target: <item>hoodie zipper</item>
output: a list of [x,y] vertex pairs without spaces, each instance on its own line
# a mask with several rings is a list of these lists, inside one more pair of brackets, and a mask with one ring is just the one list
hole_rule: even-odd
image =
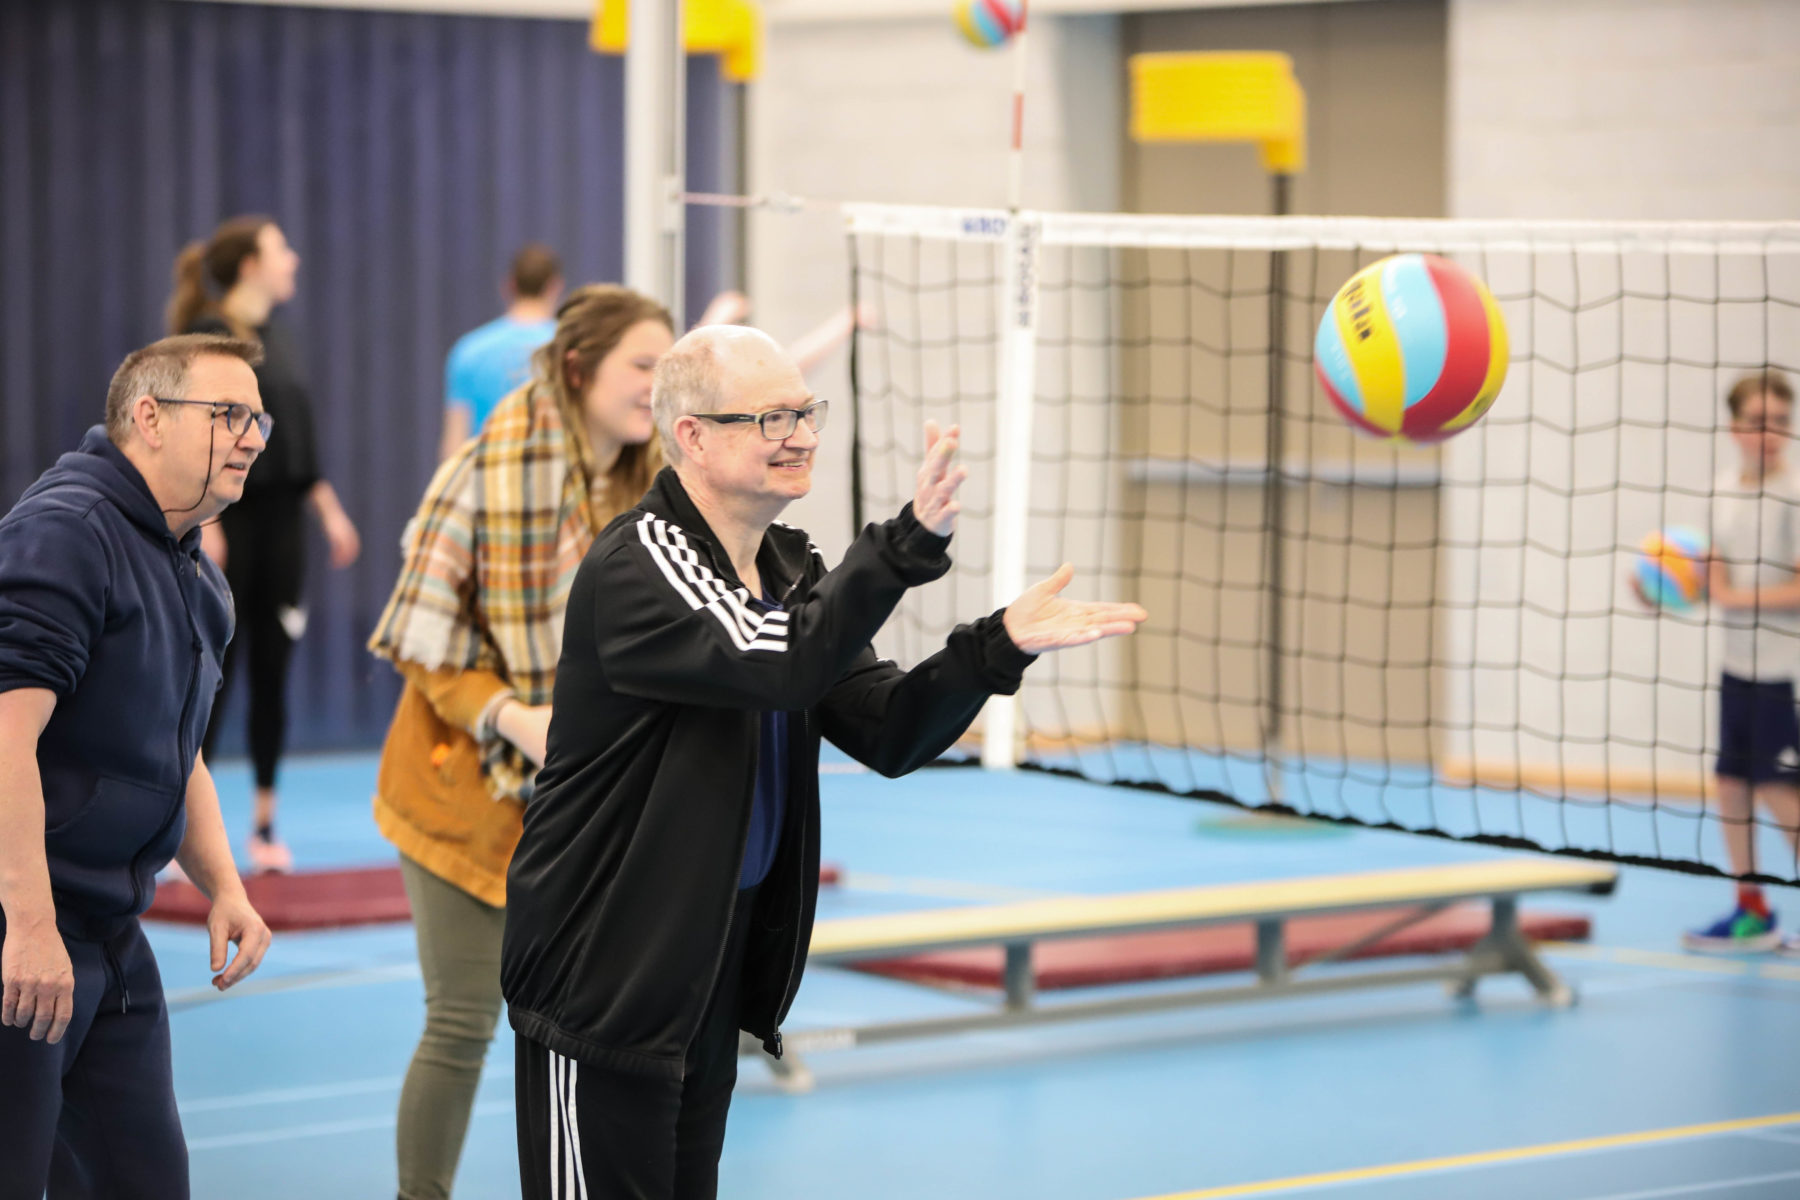
[[129,1011],[130,996],[123,972],[110,942],[102,943],[103,961],[109,968],[121,991],[120,1011],[122,1015]]
[[[170,551],[175,565],[177,588],[182,600],[190,631],[190,670],[179,724],[176,731],[177,765],[184,779],[191,770],[191,757],[187,753],[185,737],[197,690],[200,660],[204,647],[197,634],[193,632],[194,624],[191,605],[188,600],[180,550],[177,545]],[[130,868],[134,912],[143,905],[143,893],[140,868],[144,857],[151,847],[160,842],[182,810],[185,801],[184,788],[178,790],[157,830],[133,857]]]

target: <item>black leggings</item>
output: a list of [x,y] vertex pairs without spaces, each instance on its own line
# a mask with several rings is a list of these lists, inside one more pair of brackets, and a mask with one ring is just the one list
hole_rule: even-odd
[[[227,509],[220,522],[227,542],[226,574],[236,609],[236,630],[224,657],[221,702],[246,654],[248,659],[247,714],[248,741],[257,787],[273,789],[285,741],[287,680],[292,648],[305,621],[302,599],[305,547],[302,494],[285,492],[275,496],[255,496]],[[202,749],[210,762],[219,730],[224,704],[215,704]]]

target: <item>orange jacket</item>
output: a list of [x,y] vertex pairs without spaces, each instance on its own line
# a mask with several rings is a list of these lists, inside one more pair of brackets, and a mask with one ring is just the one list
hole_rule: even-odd
[[406,856],[427,870],[490,905],[504,907],[506,871],[520,836],[523,806],[515,800],[493,798],[483,779],[478,745],[471,731],[489,704],[512,689],[504,679],[490,672],[452,668],[429,670],[403,660],[396,664],[406,682],[382,751],[373,810],[379,830]]

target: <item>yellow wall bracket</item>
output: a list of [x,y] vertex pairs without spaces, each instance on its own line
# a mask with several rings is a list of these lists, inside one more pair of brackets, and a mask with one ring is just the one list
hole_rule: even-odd
[[1287,54],[1271,52],[1166,52],[1138,54],[1130,59],[1132,106],[1131,136],[1138,142],[1256,142],[1265,168],[1272,173],[1295,174],[1305,167],[1305,95],[1293,74],[1292,61]]
[[[756,0],[683,0],[683,24],[685,48],[689,54],[720,54],[723,77],[730,82],[747,83],[759,76],[762,63],[762,14]],[[628,43],[630,0],[598,0],[590,30],[590,45],[597,53],[624,54]]]

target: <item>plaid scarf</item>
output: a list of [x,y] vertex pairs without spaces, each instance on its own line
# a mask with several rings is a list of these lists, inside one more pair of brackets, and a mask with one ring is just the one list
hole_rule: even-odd
[[[580,445],[567,433],[553,396],[529,384],[500,401],[476,437],[440,467],[403,536],[404,566],[368,646],[377,656],[433,669],[449,666],[491,672],[509,681],[519,702],[531,706],[550,703],[562,637],[565,607],[575,572],[598,530]],[[536,768],[511,744],[486,727],[478,732],[483,773],[492,797],[518,799]]]

